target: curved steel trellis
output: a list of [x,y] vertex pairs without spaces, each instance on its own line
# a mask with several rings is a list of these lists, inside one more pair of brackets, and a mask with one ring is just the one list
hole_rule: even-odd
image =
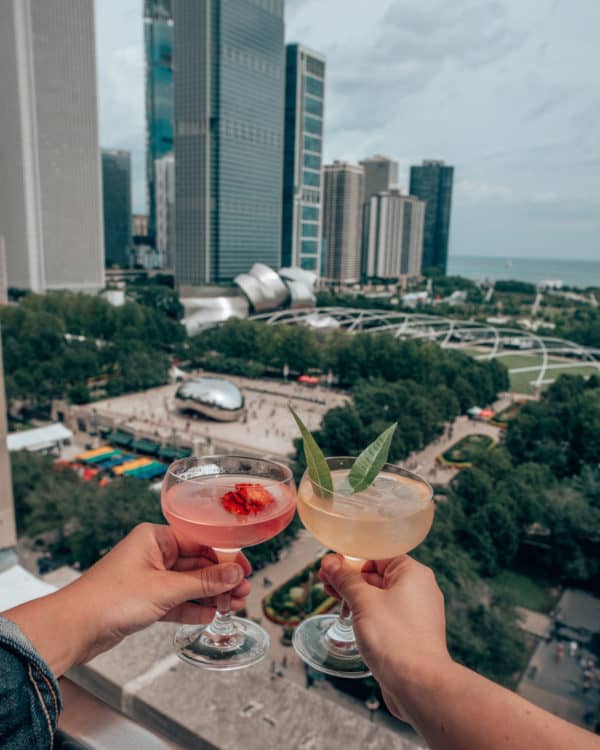
[[[322,307],[313,309],[285,310],[255,315],[251,319],[264,321],[267,325],[286,324],[305,325],[317,328],[340,328],[352,333],[366,331],[376,333],[387,332],[398,338],[412,338],[436,342],[443,348],[480,348],[484,350],[474,355],[476,359],[498,359],[520,353],[527,355],[538,354],[543,358],[540,365],[508,368],[510,372],[538,372],[533,384],[536,389],[542,385],[549,370],[569,369],[585,363],[600,370],[600,349],[586,347],[575,342],[553,337],[541,336],[533,332],[515,328],[504,328],[485,323],[426,314],[340,307]],[[551,363],[550,357],[560,358],[565,362]],[[575,358],[577,362],[569,362]]]

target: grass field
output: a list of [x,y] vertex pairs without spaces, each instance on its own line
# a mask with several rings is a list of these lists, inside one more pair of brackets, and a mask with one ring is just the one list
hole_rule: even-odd
[[[497,358],[509,370],[510,376],[511,390],[516,393],[531,395],[535,394],[535,389],[531,382],[536,380],[543,362],[543,356],[538,353],[532,354],[516,352]],[[564,367],[554,367],[548,370],[544,377],[544,381],[553,381],[562,374],[590,376],[595,373],[600,374],[600,370],[593,365],[582,363],[572,368],[573,361],[555,356],[548,356],[548,365],[564,365]],[[468,348],[459,350],[474,357],[479,357],[484,353],[484,349]],[[524,372],[510,372],[515,369],[533,367],[537,369]],[[549,386],[551,382],[543,382],[542,391]]]
[[543,585],[531,578],[523,574],[506,570],[496,577],[486,580],[495,593],[507,596],[513,605],[544,613],[548,613],[552,608],[556,600],[555,595]]
[[[593,366],[583,364],[576,367],[556,368],[551,369],[546,372],[542,386],[542,390],[548,387],[551,381],[553,381],[562,374],[590,376],[595,373],[600,373],[599,369]],[[536,391],[530,381],[535,381],[538,374],[539,371],[519,372],[510,372],[511,390],[516,393],[532,394]],[[521,366],[529,366],[527,365],[518,365]]]

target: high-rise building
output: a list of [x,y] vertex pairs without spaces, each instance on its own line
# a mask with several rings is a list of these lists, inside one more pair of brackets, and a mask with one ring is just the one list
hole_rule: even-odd
[[156,239],[155,244],[163,267],[173,268],[175,248],[175,165],[173,153],[164,156],[155,162],[156,225]]
[[248,270],[256,260],[276,268],[280,265],[283,162],[284,79],[284,39],[283,0],[176,0],[174,7],[175,114],[175,190],[176,234],[175,276],[178,285],[187,287],[228,280]]
[[132,242],[131,181],[131,156],[130,151],[102,149],[103,206],[105,255],[105,263],[107,267],[118,266],[127,268],[130,264],[130,253]]
[[446,273],[447,265],[454,167],[445,165],[443,161],[424,160],[421,166],[412,166],[410,172],[410,194],[415,196],[426,202],[423,257],[423,269],[436,268]]
[[0,230],[5,236],[9,285],[39,291],[49,289],[98,290],[104,286],[104,262],[100,165],[98,137],[94,21],[94,0],[0,0],[0,135],[2,142],[0,153]]
[[337,161],[324,167],[323,236],[325,251],[325,275],[326,280],[349,284],[360,281],[361,261],[361,233],[364,180],[363,168],[344,162]]
[[146,165],[147,193],[149,209],[149,234],[151,241],[155,241],[156,225],[156,194],[155,181],[156,173],[155,162],[173,151],[174,105],[173,42],[173,0],[144,0],[145,72],[146,104]]
[[286,49],[285,113],[282,243],[282,266],[296,265],[319,274],[321,269],[321,230],[323,123],[324,108],[325,62],[323,56],[299,44],[288,44]]
[[363,167],[365,176],[364,185],[364,200],[367,201],[374,195],[381,192],[387,191],[398,184],[398,162],[382,155],[376,155],[358,162]]
[[397,279],[402,276],[413,277],[420,275],[422,258],[425,203],[415,197],[403,195],[399,189],[374,194],[364,205],[363,228],[362,276],[366,278]]

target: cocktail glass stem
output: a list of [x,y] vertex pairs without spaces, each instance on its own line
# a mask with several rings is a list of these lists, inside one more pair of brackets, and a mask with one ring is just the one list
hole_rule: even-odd
[[[231,608],[231,593],[227,592],[217,596],[216,603],[216,611],[213,620],[205,630],[202,637],[210,642],[214,645],[224,649],[231,648],[235,648],[238,646],[239,634],[235,626],[233,615]],[[220,549],[215,549],[219,563],[233,562],[239,552],[239,549],[230,550]]]
[[338,617],[328,630],[326,634],[326,638],[331,649],[339,651],[346,651],[356,649],[356,643],[352,623],[352,613],[347,603],[342,599],[340,612]]

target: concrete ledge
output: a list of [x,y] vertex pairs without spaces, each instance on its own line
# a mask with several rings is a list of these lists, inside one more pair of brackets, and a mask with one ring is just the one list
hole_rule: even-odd
[[343,747],[349,750],[416,750],[419,746],[325,698],[323,694],[307,690],[293,682],[270,674],[267,660],[251,669],[223,674],[206,672],[183,663],[173,654],[172,637],[176,625],[159,623],[144,631],[129,637],[111,651],[101,655],[88,664],[71,670],[68,675],[74,682],[141,724],[188,748],[195,750],[259,750],[282,747],[298,750],[322,750],[333,747]]

